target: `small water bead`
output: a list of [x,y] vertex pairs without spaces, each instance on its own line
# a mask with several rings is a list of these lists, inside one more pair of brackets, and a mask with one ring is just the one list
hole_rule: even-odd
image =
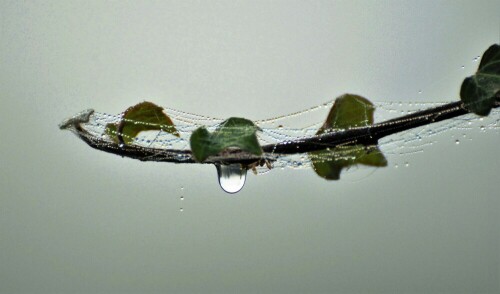
[[409,163],[407,162],[405,162],[405,167],[409,167]]
[[455,140],[455,144],[458,145],[460,144],[460,142],[457,138],[457,140]]
[[181,196],[180,199],[182,202],[184,200],[184,196]]
[[218,178],[220,186],[225,192],[233,194],[239,192],[243,187],[245,183],[247,172],[247,168],[242,168],[241,164],[238,163],[234,164],[225,165],[217,164],[215,165],[217,170]]
[[483,126],[480,126],[480,129],[483,133],[485,130],[485,126],[481,125]]
[[182,208],[180,208],[179,211],[182,212],[185,210]]
[[400,165],[396,164],[395,163],[394,168],[398,168],[399,166]]

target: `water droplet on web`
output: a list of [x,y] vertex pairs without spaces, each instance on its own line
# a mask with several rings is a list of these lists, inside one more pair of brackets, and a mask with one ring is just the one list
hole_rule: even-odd
[[457,138],[457,140],[455,140],[455,144],[458,145],[460,144],[460,142]]
[[247,173],[247,169],[241,167],[241,164],[237,163],[238,164],[232,164],[226,165],[216,164],[217,171],[219,183],[221,187],[225,192],[230,193],[235,193],[241,190],[245,183]]
[[464,69],[466,67],[463,65],[462,64],[461,69]]
[[480,126],[480,129],[483,133],[485,130],[485,126]]
[[396,165],[395,163],[394,168],[398,168],[399,167],[397,163]]
[[182,195],[180,198],[181,201],[185,199],[184,198]]
[[422,94],[422,90],[420,90],[419,89],[418,94]]
[[180,208],[179,211],[182,212],[185,210],[182,208]]
[[409,167],[409,163],[407,162],[405,162],[405,167]]

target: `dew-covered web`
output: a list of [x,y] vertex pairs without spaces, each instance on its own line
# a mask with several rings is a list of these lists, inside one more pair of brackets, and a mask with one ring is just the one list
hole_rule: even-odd
[[[382,138],[379,142],[380,150],[385,154],[389,161],[396,156],[406,156],[422,152],[426,147],[435,143],[439,134],[453,130],[457,130],[463,133],[469,131],[492,132],[499,132],[500,128],[499,119],[499,110],[494,108],[488,117],[479,117],[473,114],[469,114],[409,130]],[[212,133],[224,119],[200,115],[168,108],[163,110],[173,121],[180,137],[176,137],[169,133],[162,131],[150,131],[142,132],[136,137],[131,145],[152,150],[157,158],[174,158],[180,160],[189,158],[182,151],[190,150],[189,138],[192,132],[200,126],[205,126]],[[261,146],[283,142],[289,142],[307,137],[314,136],[323,123],[334,103],[334,100],[300,111],[267,119],[253,121],[261,130],[256,132]],[[87,122],[80,123],[83,133],[73,129],[74,131],[98,144],[113,146],[117,144],[106,133],[106,125],[119,123],[123,118],[123,114],[115,115],[94,111],[89,117]],[[447,103],[429,102],[375,102],[375,123],[381,122],[419,111],[439,106]],[[273,168],[286,168],[297,169],[312,168],[312,163],[308,154],[281,155],[270,152],[263,155],[272,161]],[[257,168],[258,173],[264,173],[270,170],[264,165]],[[336,158],[342,157],[342,153],[336,154]]]

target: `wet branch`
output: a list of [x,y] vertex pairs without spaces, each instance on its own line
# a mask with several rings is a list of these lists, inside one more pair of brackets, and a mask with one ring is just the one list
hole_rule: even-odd
[[[389,120],[369,126],[337,131],[287,142],[282,142],[275,144],[270,144],[262,146],[264,153],[261,157],[238,150],[232,150],[218,156],[209,157],[204,163],[240,163],[246,165],[258,162],[273,161],[281,155],[295,154],[321,150],[338,146],[361,144],[366,146],[376,145],[381,138],[411,129],[457,117],[470,113],[464,106],[463,102],[458,101]],[[190,150],[148,148],[134,145],[126,145],[122,147],[118,145],[90,135],[76,122],[74,128],[77,135],[91,147],[106,152],[143,161],[148,161],[182,163],[198,163],[194,159]],[[496,94],[494,108],[500,107],[500,94]]]

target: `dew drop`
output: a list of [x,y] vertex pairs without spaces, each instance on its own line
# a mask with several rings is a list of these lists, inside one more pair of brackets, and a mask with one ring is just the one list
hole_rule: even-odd
[[409,163],[407,162],[405,162],[405,167],[409,167]]
[[180,199],[182,202],[184,200],[184,196],[181,196]]
[[216,164],[217,173],[220,186],[225,192],[233,194],[239,192],[245,184],[247,169],[241,167],[241,164],[237,163],[238,164],[232,164],[226,165]]
[[185,210],[182,208],[180,208],[179,211],[182,212]]
[[123,148],[126,146],[122,143],[120,143],[119,146],[119,148]]
[[484,132],[485,130],[485,126],[480,126],[480,130]]
[[395,163],[394,168],[398,168],[399,167],[397,163],[396,165]]
[[461,69],[464,69],[466,67],[463,65],[462,64]]
[[460,144],[460,140],[459,142],[458,138],[455,142],[456,145]]

